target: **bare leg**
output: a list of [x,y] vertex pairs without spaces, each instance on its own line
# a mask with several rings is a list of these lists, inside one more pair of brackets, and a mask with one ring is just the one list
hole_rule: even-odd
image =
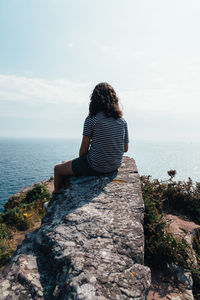
[[67,175],[74,175],[73,171],[72,170],[72,161],[68,161],[59,164],[54,167],[54,191],[55,193],[59,193],[63,183],[63,177]]

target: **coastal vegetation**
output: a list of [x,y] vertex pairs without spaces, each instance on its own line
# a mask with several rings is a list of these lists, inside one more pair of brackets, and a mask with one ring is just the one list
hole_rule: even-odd
[[45,213],[45,209],[43,205],[45,202],[50,200],[50,194],[47,188],[48,182],[40,184],[35,184],[31,189],[24,193],[24,192],[11,196],[6,204],[4,205],[5,211],[0,213],[0,269],[7,263],[13,253],[16,249],[16,245],[14,242],[14,235],[25,232],[32,229],[37,222],[39,222]]
[[192,243],[193,253],[197,256],[194,264],[194,260],[191,256],[191,247],[184,238],[183,236],[176,237],[169,229],[165,216],[166,213],[172,213],[187,217],[190,221],[193,221],[200,226],[200,183],[194,183],[189,177],[187,181],[180,181],[176,182],[174,178],[176,174],[176,170],[171,170],[167,172],[170,177],[168,181],[152,180],[150,176],[141,176],[143,198],[145,203],[144,229],[145,235],[145,264],[152,268],[159,269],[167,268],[170,264],[175,264],[191,271],[193,282],[193,292],[196,298],[194,299],[200,299],[200,242],[198,233],[194,234]]

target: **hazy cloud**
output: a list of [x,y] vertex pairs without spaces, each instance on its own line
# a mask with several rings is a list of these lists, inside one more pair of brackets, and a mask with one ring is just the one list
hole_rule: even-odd
[[[80,136],[82,132],[82,127],[84,119],[88,113],[89,96],[95,84],[89,83],[73,82],[65,80],[48,80],[41,78],[33,78],[14,75],[0,75],[0,113],[3,121],[2,122],[0,135],[23,135],[23,130],[18,128],[18,123],[23,121],[27,128],[32,132],[35,127],[36,132],[42,136],[50,136],[53,134],[57,136]],[[200,105],[199,101],[200,91],[197,86],[192,86],[190,82],[185,87],[171,83],[162,85],[162,80],[158,80],[160,75],[156,73],[154,77],[158,87],[144,88],[139,85],[135,87],[118,91],[119,96],[124,112],[124,116],[127,121],[129,126],[130,136],[134,138],[156,138],[175,139],[179,138],[184,139],[197,139],[199,133],[200,121],[198,115],[200,109]],[[45,122],[45,126],[40,125]],[[27,126],[27,118],[29,127]]]
[[88,95],[91,91],[92,85],[89,83],[77,83],[59,79],[60,80],[48,80],[40,78],[34,78],[12,75],[0,75],[0,101],[10,101],[23,102],[35,104],[40,103],[57,103],[80,104],[88,100]]
[[136,110],[153,112],[157,113],[162,112],[174,114],[178,115],[181,114],[186,114],[194,112],[198,110],[200,111],[200,104],[199,100],[200,94],[200,90],[191,90],[186,88],[188,87],[182,89],[173,85],[164,88],[134,89],[130,89],[121,93],[120,94],[120,98],[123,99],[124,106]]

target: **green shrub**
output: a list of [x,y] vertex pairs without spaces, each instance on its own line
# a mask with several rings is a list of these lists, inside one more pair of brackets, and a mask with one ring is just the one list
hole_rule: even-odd
[[10,197],[9,201],[5,205],[5,211],[0,214],[0,268],[2,268],[8,261],[15,250],[15,247],[12,243],[12,239],[14,232],[18,231],[18,230],[22,231],[26,230],[32,226],[35,222],[41,220],[41,218],[44,214],[45,210],[42,204],[50,199],[50,194],[46,188],[45,184],[35,184],[33,188],[24,195],[14,196]]
[[48,201],[50,198],[50,194],[47,189],[45,184],[35,184],[31,190],[29,190],[25,195],[24,193],[11,196],[8,201],[4,206],[6,212],[9,208],[10,209],[17,207],[22,207],[22,204],[29,204],[33,202],[45,199],[45,201]]
[[4,239],[0,239],[0,268],[6,264],[12,255],[14,251],[14,249],[12,248],[10,240]]
[[142,187],[143,197],[145,204],[144,226],[145,240],[145,263],[150,266],[158,267],[166,267],[170,263],[175,263],[182,264],[186,265],[189,259],[188,252],[187,253],[188,246],[186,242],[182,239],[177,239],[170,233],[167,230],[166,222],[164,220],[163,202],[164,200],[162,188],[162,184],[157,180],[151,181],[149,176],[142,176],[141,179],[142,183]]
[[143,195],[145,199],[146,192],[148,197],[154,197],[154,203],[161,213],[162,209],[163,210],[170,212],[170,211],[177,212],[181,213],[189,217],[195,222],[200,223],[200,183],[198,182],[194,183],[190,177],[187,181],[173,181],[173,177],[175,176],[176,172],[175,170],[171,170],[167,172],[170,177],[170,179],[166,181],[150,180],[150,176],[143,176],[141,177],[143,189]]
[[198,268],[192,269],[193,285],[193,291],[195,298],[196,299],[200,299],[200,232],[196,231],[195,235],[193,237],[193,249],[195,250],[197,262]]
[[47,189],[46,186],[39,184],[35,184],[32,190],[28,191],[26,195],[20,199],[20,200],[17,204],[17,205],[12,208],[7,208],[4,213],[1,214],[0,218],[2,222],[9,226],[18,230],[25,230],[29,228],[34,222],[35,220],[39,220],[43,214],[44,216],[45,210],[42,204],[50,199],[50,194]]
[[0,212],[0,225],[3,221],[3,213]]
[[144,225],[145,241],[145,263],[151,267],[156,269],[159,267],[167,267],[168,264],[173,263],[180,265],[191,270],[193,279],[193,291],[196,298],[194,299],[200,299],[200,238],[198,234],[193,239],[193,243],[198,265],[195,269],[190,257],[190,248],[186,241],[182,238],[176,238],[173,234],[169,232],[165,221],[164,220],[164,211],[174,211],[183,213],[199,224],[200,224],[200,183],[196,182],[194,185],[190,177],[187,182],[181,181],[176,182],[172,180],[176,173],[176,170],[171,170],[167,172],[170,177],[168,181],[151,180],[149,176],[142,176],[141,178],[143,198],[145,205]]
[[170,180],[171,181],[166,183],[168,184],[162,184],[163,190],[163,196],[166,200],[164,204],[165,204],[165,209],[172,210],[182,213],[189,217],[195,222],[196,222],[200,224],[200,183],[196,182],[197,183],[193,183],[192,179],[188,178],[187,182],[183,181],[178,181],[178,182]]
[[0,226],[0,240],[5,239],[10,239],[12,235],[11,232],[11,231],[6,224],[1,223]]
[[12,209],[9,209],[4,213],[3,218],[4,223],[5,223],[11,227],[14,227],[19,230],[24,230],[28,229],[30,225],[29,221],[26,216],[27,216],[27,214],[24,209],[18,208],[20,207],[16,207]]
[[40,184],[35,184],[32,190],[28,191],[25,197],[22,201],[22,203],[30,204],[31,203],[35,201],[40,200],[42,201],[45,197],[45,201],[46,201],[50,199],[50,194],[45,186]]
[[8,203],[7,201],[4,205],[5,210],[11,209],[9,208],[19,207],[24,196],[23,197],[23,193],[22,195],[14,195],[9,198]]
[[10,241],[12,237],[12,233],[11,231],[6,224],[1,223],[0,226],[0,268],[8,261],[13,252],[13,250],[11,246],[11,241]]

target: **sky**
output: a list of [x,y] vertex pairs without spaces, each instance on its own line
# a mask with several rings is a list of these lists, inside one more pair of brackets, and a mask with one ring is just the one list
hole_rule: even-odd
[[200,20],[200,4],[199,0],[91,0],[0,0],[0,137],[79,138],[82,134],[83,122],[88,113],[89,98],[95,85],[100,82],[108,82],[113,86],[119,97],[121,106],[128,124],[130,139],[153,140],[171,140],[193,142],[199,141],[200,133],[200,42],[199,36]]

